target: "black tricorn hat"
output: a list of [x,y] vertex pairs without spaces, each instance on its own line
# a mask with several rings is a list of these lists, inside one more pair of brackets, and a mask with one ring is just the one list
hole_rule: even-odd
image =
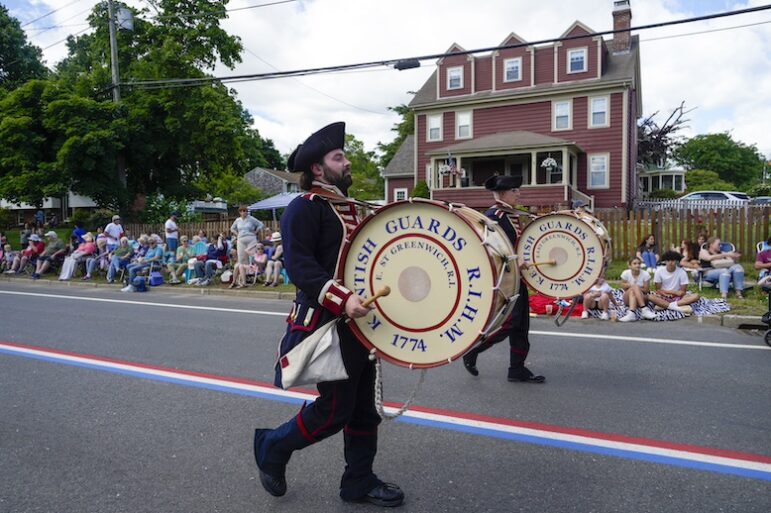
[[518,188],[522,185],[522,177],[494,175],[485,181],[485,187],[487,190],[496,191],[508,190]]
[[318,162],[328,153],[336,149],[343,149],[345,141],[345,122],[337,122],[326,126],[309,136],[290,156],[288,160],[288,167],[290,171],[296,171],[309,172],[312,164]]

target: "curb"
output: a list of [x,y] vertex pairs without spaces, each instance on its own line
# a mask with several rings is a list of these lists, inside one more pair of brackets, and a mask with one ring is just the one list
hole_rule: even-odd
[[[169,294],[178,293],[196,295],[221,295],[241,297],[250,297],[258,299],[291,300],[295,298],[295,292],[277,292],[267,291],[219,288],[199,287],[173,287],[166,284],[164,287],[150,287],[147,289],[160,293]],[[16,278],[0,275],[0,282],[20,282],[25,285],[34,286],[44,286],[48,285],[81,288],[98,288],[120,290],[119,286],[102,283],[97,283],[89,281],[73,281],[37,280],[20,280]]]

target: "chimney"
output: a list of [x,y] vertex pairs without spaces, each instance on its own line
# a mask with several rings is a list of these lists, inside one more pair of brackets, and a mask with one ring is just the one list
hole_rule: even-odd
[[[613,27],[614,31],[626,29],[630,29],[632,16],[630,5],[630,0],[615,0],[613,11]],[[631,33],[627,31],[628,32],[614,33],[612,44],[612,52],[615,54],[629,52],[631,43]]]

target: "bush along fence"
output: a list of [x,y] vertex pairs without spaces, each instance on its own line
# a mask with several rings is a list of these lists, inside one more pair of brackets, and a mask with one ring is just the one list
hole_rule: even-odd
[[[226,234],[230,234],[230,228],[235,218],[227,220],[198,222],[188,223],[178,223],[179,235],[186,235],[190,238],[198,234],[199,230],[204,230],[209,238],[221,231]],[[124,223],[124,230],[130,233],[133,237],[137,237],[141,234],[147,234],[156,233],[165,237],[163,224],[154,224]],[[265,227],[262,237],[268,238],[272,232],[279,231],[279,221],[267,220],[269,221],[262,221]]]
[[595,214],[611,234],[614,259],[626,260],[635,254],[637,248],[646,235],[651,234],[655,236],[660,254],[668,250],[672,244],[678,248],[681,240],[695,241],[699,232],[703,230],[710,236],[717,236],[723,241],[733,243],[742,256],[741,261],[754,261],[757,242],[765,240],[771,235],[771,206],[709,209],[686,209],[634,210],[627,212],[622,209],[599,211]]

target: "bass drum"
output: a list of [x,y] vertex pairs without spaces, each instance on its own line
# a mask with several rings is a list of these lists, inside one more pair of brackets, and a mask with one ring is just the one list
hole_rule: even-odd
[[514,306],[519,286],[519,275],[512,246],[500,227],[480,213],[464,206],[417,199],[391,203],[363,220],[345,243],[337,278],[348,288],[363,298],[370,297],[387,285],[392,293],[375,301],[376,308],[367,316],[349,321],[349,325],[360,342],[382,359],[408,368],[428,368],[447,364],[459,358],[478,342],[501,326]]
[[528,285],[537,292],[546,296],[559,299],[565,299],[579,296],[587,291],[605,271],[611,259],[611,241],[608,232],[599,220],[584,211],[560,211],[536,218],[523,230],[517,244],[517,253],[527,264],[531,264],[523,273],[523,278]]

